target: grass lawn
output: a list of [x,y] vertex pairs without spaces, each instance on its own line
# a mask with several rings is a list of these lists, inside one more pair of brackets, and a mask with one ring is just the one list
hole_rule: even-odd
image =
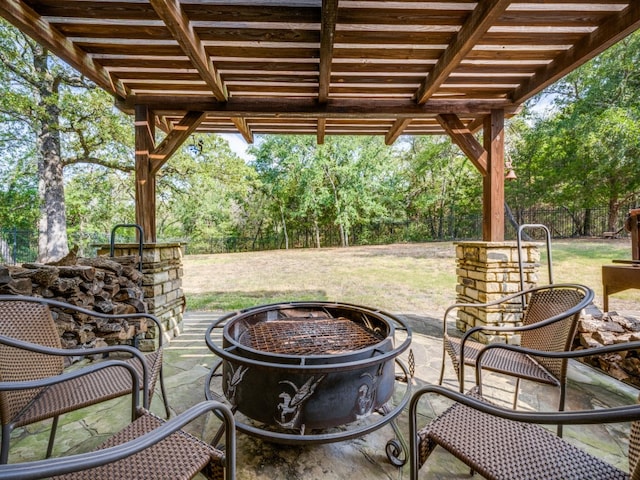
[[[271,251],[205,255],[187,255],[184,260],[183,286],[187,299],[187,307],[191,310],[233,310],[266,303],[299,300],[325,300],[355,303],[383,309],[391,312],[441,315],[446,307],[455,301],[456,272],[455,245],[451,242],[404,244],[341,248],[279,250]],[[583,283],[596,291],[595,305],[602,307],[601,265],[611,263],[611,259],[631,259],[630,240],[580,240],[552,240],[552,259],[554,282]],[[610,297],[610,310],[627,311],[640,310],[640,290],[629,290]],[[541,285],[548,282],[545,243],[540,243],[542,258],[539,276]]]

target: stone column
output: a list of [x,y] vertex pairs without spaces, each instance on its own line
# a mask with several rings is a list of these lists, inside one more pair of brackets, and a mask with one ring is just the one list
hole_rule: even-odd
[[[144,301],[147,307],[147,312],[158,317],[163,325],[163,337],[168,340],[179,335],[183,328],[183,315],[186,305],[185,297],[182,288],[184,244],[178,243],[148,243],[143,245],[142,265]],[[114,256],[121,256],[138,255],[139,247],[137,243],[115,244]],[[98,249],[97,255],[110,256],[110,245],[101,245]]]
[[[456,242],[456,256],[458,283],[456,287],[456,303],[484,303],[493,301],[520,290],[520,279],[517,242],[498,242],[470,241],[472,242]],[[463,332],[475,326],[496,326],[513,324],[517,325],[521,319],[521,302],[517,300],[505,308],[493,307],[460,309],[457,314],[456,327]],[[540,256],[538,246],[532,243],[522,243],[524,289],[531,288],[537,285]],[[482,333],[476,339],[484,343],[499,342],[519,343],[519,336],[489,335]]]

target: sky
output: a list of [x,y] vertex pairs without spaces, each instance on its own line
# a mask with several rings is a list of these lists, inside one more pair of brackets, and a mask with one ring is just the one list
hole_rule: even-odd
[[240,134],[220,134],[224,139],[228,141],[230,148],[239,156],[245,160],[252,158],[246,151],[249,146],[244,139]]

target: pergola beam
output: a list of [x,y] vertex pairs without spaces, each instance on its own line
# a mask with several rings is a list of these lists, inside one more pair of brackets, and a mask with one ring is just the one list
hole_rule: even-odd
[[396,140],[402,133],[407,126],[411,123],[412,119],[410,118],[403,118],[395,121],[393,125],[390,129],[385,136],[385,145],[392,145]]
[[179,3],[173,0],[149,0],[151,4],[159,16],[165,23],[172,35],[192,62],[202,78],[213,93],[216,99],[222,101],[226,100],[228,96],[227,92],[215,67],[209,58],[199,37],[191,25],[189,19],[184,13]]
[[241,117],[231,117],[232,122],[241,134],[247,143],[252,144],[254,140],[253,139],[253,134],[250,129],[245,119]]
[[480,39],[494,23],[496,18],[500,16],[512,2],[507,0],[489,0],[479,2],[452,42],[448,46],[419,89],[416,95],[416,102],[421,104],[427,101],[438,89],[458,66],[463,59],[472,49]]
[[436,117],[438,121],[448,134],[452,140],[465,154],[484,177],[488,175],[487,151],[475,138],[472,133],[455,114],[441,114]]
[[504,204],[504,112],[496,110],[485,118],[483,131],[484,137],[484,148],[487,153],[487,174],[483,178],[483,240],[489,242],[499,242],[504,241],[504,215],[505,211]]
[[150,170],[150,175],[155,175],[171,156],[186,140],[197,128],[206,117],[206,113],[202,112],[193,111],[187,113],[178,124],[173,127],[162,141],[149,155],[151,161]]
[[319,76],[319,91],[318,100],[322,103],[326,102],[329,98],[333,52],[338,6],[338,0],[322,0],[322,15],[320,37],[320,53]]
[[155,120],[153,113],[145,106],[136,106],[135,111],[135,189],[136,223],[142,227],[144,234],[144,243],[155,243],[157,238],[156,225],[156,178],[151,172],[151,164],[150,153],[154,150]]
[[103,89],[119,97],[126,98],[129,92],[117,78],[112,77],[106,69],[65,37],[45,19],[34,11],[21,0],[1,0],[0,5],[0,14],[5,18],[10,19],[13,25],[45,47],[52,51],[71,66],[80,72]]
[[326,118],[318,118],[317,125],[317,144],[319,145],[324,144],[325,135],[326,127]]
[[513,114],[518,110],[518,106],[502,99],[496,100],[461,101],[449,100],[431,100],[419,105],[409,100],[381,100],[364,102],[350,99],[330,99],[322,105],[317,100],[300,98],[263,99],[255,98],[231,98],[226,102],[220,102],[212,98],[181,96],[161,97],[150,95],[137,95],[128,97],[127,102],[120,102],[117,106],[128,112],[136,105],[146,105],[157,114],[179,113],[189,111],[205,111],[210,118],[249,117],[278,118],[334,118],[338,119],[383,118],[396,119],[400,117],[417,118],[432,118],[439,113],[450,113],[476,116],[485,116],[495,109],[504,109],[506,114]]

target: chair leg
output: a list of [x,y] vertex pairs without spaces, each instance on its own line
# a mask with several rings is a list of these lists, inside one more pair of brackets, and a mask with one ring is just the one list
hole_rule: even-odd
[[159,378],[161,393],[165,409],[166,415],[166,419],[169,419],[170,415],[170,410],[167,397],[164,380],[163,371],[162,367],[160,367],[159,376]]
[[443,347],[443,352],[442,359],[440,375],[438,385],[442,385],[444,374],[446,357],[446,353]]
[[10,436],[13,429],[12,425],[2,425],[2,439],[0,449],[0,464],[7,464],[8,462],[9,451],[10,443]]
[[56,434],[58,424],[59,416],[54,416],[52,424],[49,439],[48,445],[47,447],[46,458],[50,458],[52,454],[53,446]]
[[[566,380],[560,383],[560,396],[558,408],[559,411],[564,411],[565,407],[566,393]],[[557,428],[557,436],[561,438],[562,438],[563,434],[563,425],[558,423]]]
[[513,406],[512,405],[513,410],[516,410],[517,408],[519,393],[520,378],[518,377],[516,377],[516,382],[514,395]]

